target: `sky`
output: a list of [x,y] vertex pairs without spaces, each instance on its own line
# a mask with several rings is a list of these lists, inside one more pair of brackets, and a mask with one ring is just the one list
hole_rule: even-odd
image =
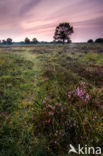
[[72,41],[75,42],[84,42],[88,40],[89,39],[93,39],[95,40],[96,38],[103,37],[103,0],[0,0],[0,40],[10,37],[15,41],[21,41],[25,39],[25,37],[29,37],[31,40],[34,36],[35,37],[40,41],[52,41],[56,26],[60,23],[64,22],[68,22],[72,25],[74,29],[74,33],[71,36]]

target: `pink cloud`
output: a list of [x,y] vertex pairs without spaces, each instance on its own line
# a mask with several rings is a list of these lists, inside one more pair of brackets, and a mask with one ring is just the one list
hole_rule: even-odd
[[99,37],[102,35],[103,19],[103,1],[101,0],[74,0],[70,1],[66,0],[56,0],[54,1],[48,0],[2,0],[0,2],[0,29],[1,33],[0,34],[0,38],[2,39],[5,37],[11,37],[15,39],[13,40],[24,40],[24,37],[28,36],[37,36],[39,40],[49,40],[53,40],[53,34],[57,25],[62,22],[69,22],[73,25],[75,33],[72,36],[72,40],[75,41],[85,41],[91,38],[96,39],[94,38]]

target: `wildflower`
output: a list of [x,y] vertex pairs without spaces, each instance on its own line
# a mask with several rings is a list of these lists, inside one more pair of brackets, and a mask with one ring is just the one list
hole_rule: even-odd
[[89,100],[90,98],[89,94],[87,92],[86,97],[86,99]]
[[85,83],[83,80],[81,83],[82,86],[80,87],[78,87],[74,90],[68,92],[68,98],[71,99],[73,97],[78,97],[85,102],[88,100],[89,102],[90,98],[90,95],[87,93],[86,92],[85,87],[86,89]]
[[61,112],[65,111],[63,110],[65,109],[61,108]]
[[54,141],[54,144],[59,145],[57,141]]
[[47,105],[46,108],[48,109],[49,108],[53,110],[55,110],[55,106],[49,105]]
[[57,104],[55,105],[60,107],[61,105],[62,104],[57,103],[59,104]]
[[53,134],[56,136],[59,134],[57,133]]
[[50,119],[49,118],[48,123],[50,123]]
[[93,120],[97,119],[97,118],[96,114],[94,117],[93,115]]
[[71,94],[69,93],[68,92],[68,97],[71,98]]
[[80,89],[79,86],[76,90],[77,94],[77,96],[81,97],[80,98],[85,94],[85,90],[84,89]]
[[76,122],[75,123],[74,121],[73,126],[76,127]]
[[81,81],[81,85],[84,87],[82,88],[86,88],[85,83],[84,81]]

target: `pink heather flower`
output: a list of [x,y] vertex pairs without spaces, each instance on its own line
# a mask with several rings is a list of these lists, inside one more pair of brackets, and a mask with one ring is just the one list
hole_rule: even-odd
[[82,88],[86,88],[84,80],[83,82],[82,80],[81,85],[84,87]]
[[55,110],[55,106],[49,105],[47,105],[46,108],[51,108],[49,109]]
[[49,118],[48,123],[50,123],[50,119]]
[[55,140],[54,144],[58,145],[58,142],[56,141]]
[[85,83],[83,80],[81,83],[82,86],[80,87],[78,87],[74,90],[68,92],[68,96],[69,100],[72,96],[74,97],[78,97],[85,102],[88,100],[90,100],[90,95],[87,93],[86,92],[85,87],[86,89]]
[[82,99],[85,93],[85,90],[84,89],[80,89],[79,86],[76,90],[76,92],[77,96],[81,98]]
[[61,112],[65,111],[63,110],[65,109],[61,108]]
[[85,83],[84,81],[83,81],[81,81],[81,85],[83,85],[84,87]]
[[57,105],[56,103],[56,106],[60,106],[62,105],[58,103]]
[[73,126],[76,127],[76,123],[74,123]]
[[55,137],[56,136],[59,134],[55,133]]
[[47,103],[45,102],[47,101],[43,100],[43,104]]
[[94,120],[98,118],[97,117],[96,115],[94,116],[93,117]]
[[89,94],[87,92],[86,97],[86,99],[89,100],[90,98]]
[[84,94],[84,90],[80,90],[79,86],[76,90],[77,96],[82,97]]
[[71,95],[69,94],[68,93],[68,97],[71,98]]
[[52,106],[51,109],[54,110],[55,110],[55,106]]

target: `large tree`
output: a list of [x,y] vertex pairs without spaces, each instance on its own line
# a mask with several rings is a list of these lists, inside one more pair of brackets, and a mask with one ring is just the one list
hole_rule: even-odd
[[57,41],[62,41],[64,45],[65,41],[67,42],[70,41],[70,36],[73,32],[73,27],[69,24],[71,23],[60,23],[56,28],[54,36],[54,40]]
[[7,38],[7,42],[6,40],[7,44],[12,44],[12,39],[11,38]]

